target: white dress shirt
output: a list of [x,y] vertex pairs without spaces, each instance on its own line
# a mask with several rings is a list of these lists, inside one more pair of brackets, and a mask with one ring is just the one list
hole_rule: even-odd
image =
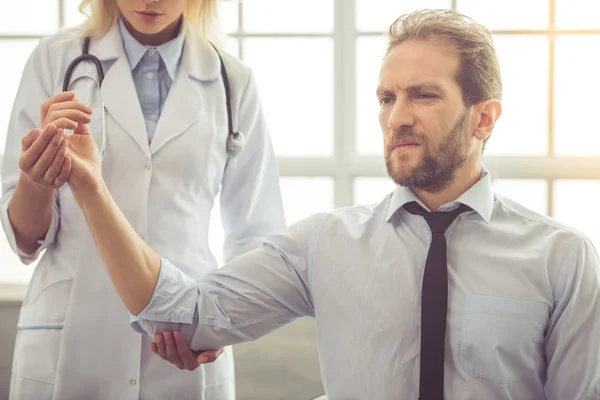
[[[316,317],[322,378],[330,400],[373,399],[381,400],[418,399],[420,346],[420,305],[422,276],[431,235],[424,218],[407,213],[402,205],[418,199],[408,188],[400,187],[374,207],[356,206],[312,216],[267,239],[262,246],[197,281],[188,277],[163,258],[160,280],[148,308],[132,321],[133,328],[151,335],[159,329],[181,329],[193,349],[210,349],[257,338],[303,315]],[[440,208],[442,212],[463,203],[474,210],[460,215],[446,233],[448,244],[448,308],[445,361],[445,399],[494,400],[600,400],[600,263],[591,241],[579,232],[494,193],[489,175],[485,169],[480,180],[456,201]]]

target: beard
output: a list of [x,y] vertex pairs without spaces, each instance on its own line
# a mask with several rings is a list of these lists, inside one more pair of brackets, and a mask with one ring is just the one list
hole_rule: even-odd
[[[434,152],[431,148],[430,144],[424,136],[417,134],[409,127],[397,131],[386,141],[385,152],[386,167],[388,174],[397,185],[404,186],[413,189],[419,189],[431,193],[439,193],[453,182],[458,169],[463,166],[467,159],[469,151],[468,118],[469,114],[468,109],[458,118],[455,124],[440,135],[442,139]],[[404,153],[398,153],[392,154],[393,145],[397,140],[410,139],[420,144],[422,155],[417,165],[411,168],[406,164],[412,155]]]

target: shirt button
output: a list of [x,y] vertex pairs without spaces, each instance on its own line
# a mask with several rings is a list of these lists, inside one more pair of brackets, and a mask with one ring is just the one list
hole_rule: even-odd
[[151,114],[153,115],[149,115],[151,116],[149,117],[151,121],[155,121],[157,120],[157,116],[155,114]]
[[152,72],[148,72],[146,75],[147,79],[152,80],[154,77],[154,73]]
[[156,51],[154,49],[150,49],[148,52],[148,53],[150,56],[154,56],[156,55]]
[[149,164],[145,166],[145,168],[147,171],[151,171],[152,168],[151,165],[150,166]]
[[133,386],[135,386],[137,383],[135,379],[131,379],[133,380],[130,380],[130,384]]

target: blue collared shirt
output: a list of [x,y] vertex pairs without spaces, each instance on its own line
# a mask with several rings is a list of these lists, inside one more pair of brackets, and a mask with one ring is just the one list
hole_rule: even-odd
[[[299,317],[312,316],[316,318],[322,378],[330,400],[374,399],[381,400],[418,399],[420,346],[420,315],[422,276],[431,236],[425,220],[402,209],[407,202],[418,201],[412,191],[400,186],[375,207],[351,207],[312,216],[267,239],[260,248],[239,257],[221,269],[197,281],[185,275],[163,258],[160,278],[149,306],[131,323],[135,329],[152,335],[156,330],[180,329],[193,349],[209,349],[255,339]],[[480,181],[454,202],[442,206],[442,212],[464,203],[474,210],[460,215],[447,231],[449,292],[445,360],[445,395],[447,399],[492,400],[600,400],[600,261],[588,237],[558,222],[535,213],[494,193],[489,174],[485,170]]]
[[184,32],[182,28],[176,38],[157,47],[141,45],[129,32],[120,18],[119,25],[124,48],[132,71],[132,75],[147,128],[149,144],[152,140],[171,85],[175,79],[181,57],[184,41]]

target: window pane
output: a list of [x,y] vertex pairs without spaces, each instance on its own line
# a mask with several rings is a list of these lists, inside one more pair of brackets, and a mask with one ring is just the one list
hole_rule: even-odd
[[600,36],[564,36],[557,38],[556,45],[555,105],[555,113],[556,153],[563,156],[570,155],[600,155],[600,128],[594,123],[594,118],[598,113],[598,106],[597,95],[600,91],[600,80],[597,75],[600,70]]
[[600,199],[600,180],[563,180],[555,182],[554,191],[554,217],[560,221],[566,223],[590,236],[596,247],[600,249],[600,225],[597,218],[591,217],[590,210],[597,210],[598,199]]
[[[3,64],[0,76],[0,86],[2,89],[0,92],[0,155],[4,152],[6,136],[10,115],[21,78],[22,72],[28,58],[38,42],[38,39],[26,39],[18,40],[0,39],[0,54],[10,54],[10,62]],[[18,133],[23,135],[28,132],[22,132]]]
[[63,0],[64,4],[64,18],[65,26],[70,27],[75,26],[81,23],[86,19],[85,15],[79,12],[78,7],[81,1],[82,0]]
[[486,154],[495,155],[543,155],[547,154],[548,118],[548,64],[549,60],[548,47],[548,41],[545,36],[503,35],[494,37],[495,45],[500,65],[503,83],[503,110],[492,135],[486,148]]
[[4,6],[0,15],[0,34],[16,35],[23,34],[29,34],[38,35],[54,33],[59,27],[58,5],[57,1],[41,0],[20,0],[16,1],[3,1]]
[[25,266],[12,251],[10,248],[5,235],[3,231],[0,234],[0,283],[28,283],[37,262],[34,263],[28,266]]
[[227,37],[225,42],[224,49],[225,51],[235,57],[239,58],[239,40],[235,38]]
[[253,69],[258,85],[277,156],[330,156],[333,152],[333,42],[328,39],[311,39],[299,38],[251,39],[244,39],[244,61]]
[[331,32],[333,29],[333,0],[313,0],[293,1],[271,0],[243,0],[243,28],[245,32],[280,33],[302,33],[307,32],[314,33]]
[[470,17],[487,28],[491,30],[528,29],[547,29],[549,21],[549,6],[550,0],[504,0],[501,2],[486,0],[457,0],[457,7],[458,11]]
[[598,17],[600,14],[600,3],[596,0],[556,0],[556,24],[559,29],[596,29],[600,28],[600,20]]
[[548,188],[547,181],[543,180],[509,179],[496,179],[493,183],[495,191],[499,194],[517,202],[532,210],[542,214],[547,215],[547,204]]
[[366,177],[362,178],[356,178],[354,181],[354,200],[353,204],[358,205],[378,204],[391,192],[395,191],[396,185],[390,178]]
[[430,9],[447,8],[451,7],[451,0],[356,0],[356,10],[357,30],[362,31],[383,32],[387,30],[392,23],[400,16],[420,9]]
[[[288,226],[315,213],[331,210],[334,206],[333,195],[333,181],[331,178],[319,177],[281,177],[280,181],[285,217]],[[209,229],[209,246],[220,267],[223,263],[223,259],[222,255],[224,239],[224,231],[222,225],[220,211],[220,199],[218,195],[211,213]]]
[[333,179],[326,177],[282,177],[280,180],[284,209],[286,220],[288,226],[297,222],[313,214],[330,210],[334,208],[333,189]]
[[378,84],[380,67],[387,47],[387,43],[385,37],[357,37],[356,60],[356,144],[358,153],[366,155],[379,155],[383,156],[383,138],[380,126],[378,121],[379,109],[379,104],[375,92]]
[[219,21],[222,28],[224,32],[229,33],[238,31],[239,20],[238,16],[239,2],[237,1],[219,1]]

